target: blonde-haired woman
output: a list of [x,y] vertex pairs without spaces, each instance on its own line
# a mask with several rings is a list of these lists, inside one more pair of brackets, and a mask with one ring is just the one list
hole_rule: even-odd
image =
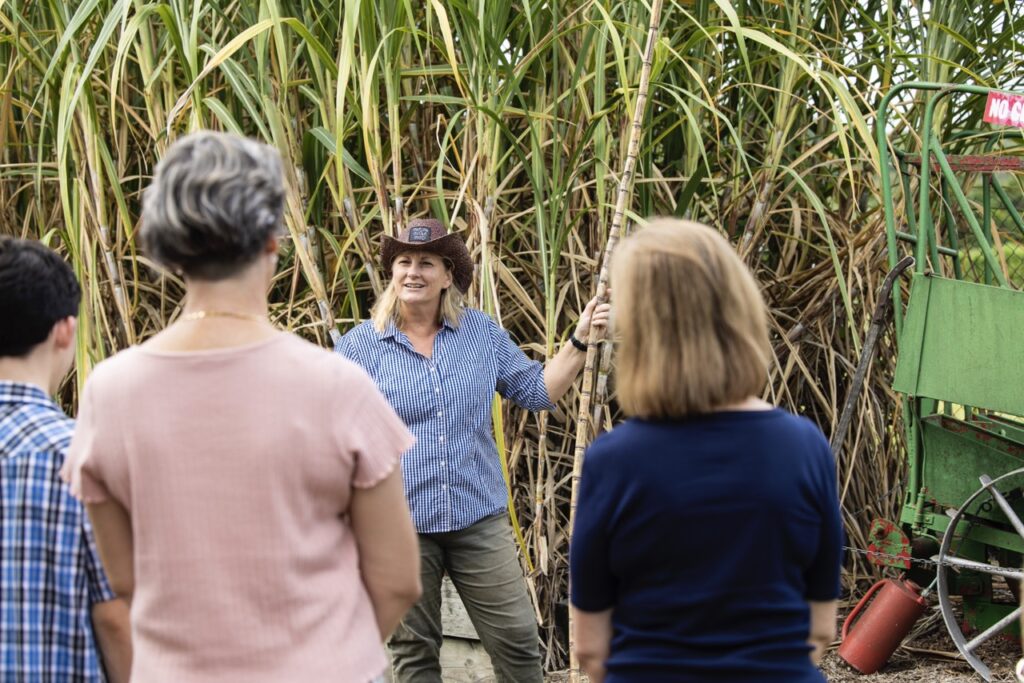
[[594,683],[659,681],[824,682],[815,664],[834,635],[842,540],[833,458],[822,432],[811,422],[765,403],[759,398],[766,381],[770,355],[766,308],[752,275],[722,236],[705,225],[659,218],[621,242],[613,259],[611,278],[616,294],[613,306],[619,338],[616,374],[618,399],[629,420],[597,439],[587,451],[571,548],[571,576],[576,652]]
[[439,656],[442,639],[440,611],[442,577],[446,572],[459,592],[501,682],[538,683],[542,681],[537,625],[516,552],[506,511],[507,495],[491,424],[491,402],[495,392],[530,410],[548,409],[565,393],[584,363],[589,327],[605,328],[610,307],[591,301],[582,313],[570,342],[545,364],[529,360],[495,321],[480,311],[462,307],[462,296],[472,281],[473,263],[463,240],[435,219],[414,219],[397,238],[385,237],[380,260],[390,284],[375,306],[371,318],[346,334],[336,349],[364,367],[417,438],[416,444],[403,458],[404,487],[419,537],[423,597],[408,613],[390,643],[397,682],[441,683]]
[[233,135],[204,131],[174,141],[159,164],[143,200],[142,239],[148,255],[184,276],[187,292],[182,316],[160,333],[98,365],[86,383],[66,471],[75,493],[85,501],[110,584],[130,605],[134,655],[130,680],[146,683],[263,682],[367,682],[379,678],[388,664],[382,643],[419,594],[416,539],[401,488],[400,458],[413,438],[363,371],[353,364],[269,323],[267,293],[274,274],[283,219],[284,189],[279,155],[272,147]]

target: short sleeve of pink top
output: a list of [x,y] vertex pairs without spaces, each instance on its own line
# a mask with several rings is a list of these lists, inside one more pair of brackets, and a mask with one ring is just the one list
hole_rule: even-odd
[[135,588],[131,612],[134,652],[132,680],[142,683],[367,681],[384,671],[386,660],[369,598],[359,575],[357,547],[346,517],[353,488],[372,487],[394,470],[414,439],[363,371],[351,362],[284,332],[256,345],[188,353],[162,353],[134,347],[97,366],[86,384],[66,472],[77,495],[88,503],[112,498],[130,510],[134,534]]

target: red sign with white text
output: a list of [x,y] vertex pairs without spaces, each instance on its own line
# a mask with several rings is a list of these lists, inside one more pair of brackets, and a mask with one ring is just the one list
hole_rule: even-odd
[[1024,128],[1024,95],[1019,95],[995,91],[989,92],[983,119],[986,122]]

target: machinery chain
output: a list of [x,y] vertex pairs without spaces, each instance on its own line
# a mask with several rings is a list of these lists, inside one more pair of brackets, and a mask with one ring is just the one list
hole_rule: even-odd
[[936,567],[943,566],[938,562],[931,559],[909,557],[876,551],[870,551],[843,545],[844,550],[858,554],[863,555],[869,559],[872,557],[881,557],[890,558],[896,561],[908,561],[914,564],[925,566]]

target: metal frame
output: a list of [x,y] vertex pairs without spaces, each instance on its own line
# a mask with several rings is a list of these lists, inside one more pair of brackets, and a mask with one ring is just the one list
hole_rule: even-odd
[[[1016,561],[1024,549],[1024,478],[1014,480],[1019,487],[1004,497],[994,485],[1009,483],[1011,475],[1024,474],[1024,424],[991,412],[1024,417],[1024,402],[1007,387],[1024,385],[1016,343],[1010,348],[997,347],[983,335],[1003,323],[1024,328],[1024,293],[1013,290],[992,242],[993,201],[997,199],[1020,235],[1024,235],[1024,219],[994,173],[1024,171],[1024,158],[991,156],[997,142],[1024,134],[1024,130],[967,131],[955,137],[974,139],[986,154],[961,156],[947,155],[936,132],[935,116],[938,105],[954,94],[985,96],[993,89],[978,86],[912,82],[893,87],[882,99],[877,114],[876,130],[889,266],[893,270],[901,258],[900,243],[909,243],[914,254],[913,283],[906,303],[902,287],[891,292],[899,355],[894,387],[903,394],[900,402],[906,433],[909,481],[899,520],[911,537],[943,539],[939,546],[938,592],[944,619],[957,648],[986,681],[992,675],[974,652],[976,647],[1018,620],[1021,610],[992,601],[992,576],[1022,580],[1024,572],[1006,567],[1005,560]],[[889,151],[887,122],[891,103],[908,90],[926,93],[920,129],[920,154]],[[967,639],[953,615],[950,592],[972,593],[964,602],[980,635]],[[981,216],[979,220],[956,173],[981,173]],[[907,226],[897,226],[892,167],[899,171]],[[941,218],[946,228],[946,244],[940,242],[931,194],[941,196]],[[980,251],[979,285],[965,281],[964,258],[975,264]],[[963,350],[982,359],[971,366],[976,376],[955,366]],[[960,242],[952,206],[959,208],[970,248]],[[965,307],[979,328],[960,328],[954,319]],[[912,192],[911,166],[919,167],[917,192]],[[986,495],[991,499],[981,511],[969,508]],[[982,488],[972,494],[969,482],[981,480]],[[949,271],[951,279],[937,275]]]
[[[880,102],[876,119],[876,135],[885,221],[889,269],[895,268],[900,258],[899,241],[911,242],[915,248],[915,273],[924,274],[932,263],[937,268],[940,254],[953,258],[954,274],[960,279],[959,244],[939,245],[936,240],[930,205],[930,184],[933,156],[942,173],[944,182],[953,188],[955,198],[981,248],[986,263],[986,273],[992,272],[1000,287],[1008,287],[999,262],[989,243],[989,238],[977,220],[947,158],[933,132],[935,105],[944,98],[956,93],[986,95],[994,89],[970,85],[953,85],[923,82],[909,82],[892,87]],[[908,210],[909,232],[897,230],[891,178],[891,158],[886,126],[889,106],[899,94],[913,90],[935,92],[926,105],[922,126],[918,210],[917,218]],[[904,423],[907,427],[907,443],[910,466],[907,491],[919,491],[921,482],[917,458],[920,451],[917,417],[931,411],[913,410],[908,400],[904,398],[902,407]],[[988,188],[993,189],[1023,235],[1024,220],[996,178],[989,176],[984,180],[983,193],[984,223],[988,226],[991,213],[991,193]],[[893,313],[897,336],[902,336],[903,313],[901,288],[893,288]],[[905,180],[903,189],[906,201],[911,197],[909,180]],[[994,137],[989,143],[989,150],[995,141]],[[907,176],[901,170],[901,181]]]

